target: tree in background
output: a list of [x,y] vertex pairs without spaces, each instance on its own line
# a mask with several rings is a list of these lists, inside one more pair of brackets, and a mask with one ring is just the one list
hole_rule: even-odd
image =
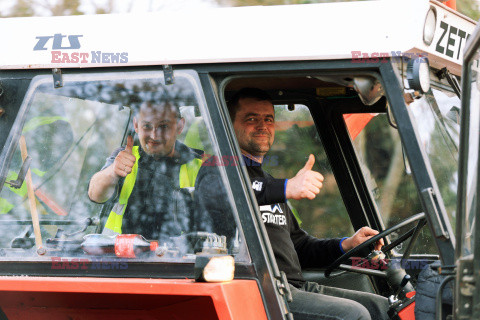
[[[24,17],[33,16],[35,13],[33,9],[29,0],[17,0],[16,4],[12,7],[12,10],[9,16],[15,16]],[[4,14],[0,16],[4,17]]]
[[[57,16],[80,15],[91,13],[100,14],[113,13],[114,11],[117,0],[109,0],[99,3],[94,1],[76,0],[15,0],[10,8],[1,6],[4,12],[0,12],[0,17],[18,17],[41,16]],[[90,12],[86,12],[81,6],[87,4],[91,8]],[[132,1],[127,9],[131,7]]]
[[[364,0],[216,0],[220,6],[244,6],[265,5],[263,6],[272,5],[280,5],[297,4],[320,3],[337,2],[360,1]],[[480,17],[479,5],[479,1],[475,0],[457,0],[457,11],[477,21]],[[399,5],[402,0],[398,0]]]
[[17,17],[40,16],[60,16],[90,14],[123,13],[134,12],[150,12],[168,10],[174,10],[179,11],[185,8],[194,9],[198,7],[203,7],[220,6],[215,0],[149,0],[145,1],[123,0],[10,0],[0,0],[0,17]]
[[[103,14],[108,13],[119,12],[118,8],[121,2],[123,4],[123,8],[122,12],[131,12],[134,5],[134,0],[125,1],[123,0],[107,0],[100,3],[96,1],[78,0],[15,0],[7,10],[3,7],[4,12],[0,12],[0,17],[16,17],[41,16],[52,16],[75,15],[90,13]],[[319,3],[336,2],[363,1],[361,0],[203,0],[207,3],[214,3],[220,6],[227,7],[233,6],[278,5],[298,4]],[[457,11],[470,17],[475,20],[480,19],[479,1],[475,0],[457,0]],[[169,6],[162,1],[149,0],[149,6],[144,9],[147,11],[156,11],[163,10]],[[177,8],[182,6],[186,7],[191,5],[187,0],[175,5]],[[88,12],[81,7],[83,3],[93,8]],[[397,1],[401,4],[401,0]]]
[[457,3],[457,11],[458,11],[467,16],[477,21],[480,17],[479,3],[478,1],[470,0],[457,0],[456,5]]
[[320,3],[337,2],[362,1],[360,0],[215,0],[222,6],[250,6],[261,5],[265,6],[270,5],[279,5],[300,4]]
[[[2,17],[23,17],[43,15],[51,15],[55,16],[64,15],[75,15],[84,14],[79,9],[80,4],[81,0],[61,0],[54,2],[50,1],[24,0],[17,0],[13,6],[12,6],[7,14],[2,13]],[[41,14],[44,12],[46,14]]]

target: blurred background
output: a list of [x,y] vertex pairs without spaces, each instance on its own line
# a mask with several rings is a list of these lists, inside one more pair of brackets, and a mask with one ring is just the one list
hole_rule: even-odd
[[[221,7],[242,6],[265,5],[277,5],[334,2],[357,1],[360,0],[0,0],[0,17],[50,16],[115,13],[142,12],[168,10],[182,10],[186,8],[191,9],[206,7]],[[457,10],[475,20],[480,18],[479,8],[480,4],[480,0],[457,0]],[[401,4],[401,0],[397,1]]]

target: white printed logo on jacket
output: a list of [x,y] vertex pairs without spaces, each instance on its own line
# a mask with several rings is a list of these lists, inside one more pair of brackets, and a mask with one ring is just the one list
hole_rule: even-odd
[[[283,212],[279,204],[274,204],[276,205],[264,205],[260,206],[260,210],[262,215],[262,219],[264,223],[267,223],[279,225],[285,225],[287,224],[286,217]],[[276,213],[281,213],[279,214],[274,214]]]

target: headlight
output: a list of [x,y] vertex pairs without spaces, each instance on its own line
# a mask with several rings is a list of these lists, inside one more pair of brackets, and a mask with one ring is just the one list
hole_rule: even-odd
[[435,33],[436,27],[436,12],[435,8],[431,7],[428,12],[426,16],[425,21],[423,35],[423,39],[424,43],[428,46],[432,43]]
[[231,281],[234,277],[234,272],[235,266],[233,257],[228,255],[216,256],[205,256],[197,255],[195,263],[195,281],[202,282],[218,282]]
[[420,57],[415,59],[411,59],[408,63],[407,68],[407,79],[409,86],[409,88],[419,92],[421,94],[427,92],[430,88],[430,80],[429,63],[427,57]]

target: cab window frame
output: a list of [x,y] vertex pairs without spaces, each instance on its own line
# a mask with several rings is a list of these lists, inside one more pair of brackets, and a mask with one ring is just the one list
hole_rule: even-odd
[[[124,270],[108,270],[108,268],[88,268],[86,272],[81,269],[71,270],[55,270],[51,265],[56,262],[48,258],[35,261],[29,261],[25,264],[21,260],[0,261],[0,274],[5,275],[15,274],[43,275],[52,276],[88,276],[137,277],[172,278],[194,278],[193,262],[181,263],[171,263],[136,261],[129,261],[128,268]],[[50,74],[39,71],[32,75],[29,85],[14,121],[6,142],[3,146],[1,156],[3,169],[7,167],[16,148],[20,134],[30,107],[32,98],[38,86],[45,84],[53,86],[53,80]],[[107,69],[102,69],[71,72],[63,78],[65,82],[123,79],[137,79],[136,75],[163,76],[163,71],[156,69],[135,68]],[[190,66],[179,70],[188,77],[194,91],[198,104],[202,104],[206,117],[205,122],[210,121],[208,126],[213,127],[210,116],[216,109],[209,110],[202,87],[199,72]],[[235,277],[241,279],[255,279],[253,263],[246,249],[246,260],[236,262],[237,271]],[[223,132],[219,132],[214,135],[209,134],[209,138],[214,137],[213,145],[219,150],[217,137],[221,136]],[[129,123],[124,133],[122,140],[124,143],[132,123]],[[72,222],[80,229],[83,222]],[[155,271],[155,265],[160,266],[161,272]],[[90,261],[89,266],[96,261]]]
[[[230,66],[227,72],[220,63],[210,72],[221,95],[225,89],[226,84],[231,77],[264,77],[291,76],[302,76],[342,74],[348,75],[357,74],[361,75],[370,74],[377,78],[385,89],[383,99],[393,106],[393,117],[399,122],[408,124],[399,130],[401,141],[409,141],[406,151],[407,158],[411,164],[412,171],[416,172],[415,181],[418,190],[430,189],[436,191],[437,187],[428,162],[420,145],[419,139],[405,105],[401,77],[390,59],[385,62],[352,65],[350,61],[346,60],[318,61],[294,62],[247,63]],[[361,201],[353,197],[362,213],[355,216],[361,218],[351,222],[356,228],[366,225],[383,231],[383,223],[363,178],[359,167],[352,150],[345,152],[336,152],[337,156],[340,156],[355,164],[349,166],[355,171],[345,170],[348,176],[352,172],[356,174],[355,183],[350,190],[357,192],[356,188],[360,185]],[[435,209],[422,198],[421,202],[427,215],[431,230],[437,228],[445,218],[443,204],[440,195],[436,200],[437,210],[440,210],[440,217],[436,216]],[[435,237],[436,245],[439,250],[439,254],[443,262],[449,262],[453,256],[453,243],[451,230],[447,230],[448,234],[447,238]],[[332,118],[336,123],[336,135],[333,139],[343,139],[350,143],[341,112],[337,112],[337,117]],[[323,123],[312,107],[311,111],[317,126],[317,130],[322,130],[321,125]],[[371,109],[360,103],[359,107],[364,112],[376,109]],[[352,113],[350,109],[344,113]],[[343,180],[336,176],[337,181]],[[335,154],[332,154],[332,159],[335,159]],[[326,150],[328,144],[324,142]],[[382,106],[381,110],[385,111]]]

